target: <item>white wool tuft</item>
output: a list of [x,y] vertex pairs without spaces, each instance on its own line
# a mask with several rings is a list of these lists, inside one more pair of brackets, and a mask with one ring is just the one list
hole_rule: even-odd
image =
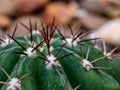
[[52,55],[48,56],[50,55],[45,56],[48,58],[46,59],[50,61],[51,62],[46,61],[46,67],[47,69],[51,69],[53,65],[56,66],[60,66],[58,62],[59,61],[55,61],[56,59],[57,58]]
[[81,62],[84,68],[89,71],[89,69],[90,71],[93,66],[88,60],[84,59],[81,61]]
[[4,41],[6,41],[1,43],[1,47],[5,47],[13,42],[14,41],[8,38],[4,39]]
[[[30,47],[26,49],[27,50],[23,52],[26,53],[28,57],[33,57],[33,58],[37,56],[36,51],[33,51],[32,53],[33,48],[31,47]],[[20,56],[24,56],[26,55],[22,55]]]
[[21,81],[20,83],[19,79],[15,78],[12,78],[8,83],[7,89],[5,90],[21,90],[21,83],[20,85]]
[[[72,42],[73,39],[71,38],[66,38],[67,43],[66,44],[70,47],[74,46],[75,48],[77,46],[77,42],[79,41],[76,40]],[[63,41],[64,43],[66,42],[64,41]]]

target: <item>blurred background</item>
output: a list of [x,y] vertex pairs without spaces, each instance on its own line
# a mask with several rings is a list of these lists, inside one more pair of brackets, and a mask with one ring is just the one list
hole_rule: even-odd
[[[112,48],[118,46],[120,46],[120,6],[120,0],[0,0],[0,37],[3,37],[7,31],[7,33],[12,33],[14,28],[16,24],[17,23],[21,22],[23,24],[27,26],[29,26],[29,19],[30,17],[33,22],[33,26],[34,26],[34,22],[40,23],[40,22],[42,19],[45,23],[50,24],[52,21],[54,16],[56,18],[55,22],[58,26],[69,25],[72,27],[75,32],[77,30],[75,29],[81,26],[81,30],[87,32],[91,31],[95,33],[93,34],[92,34],[88,37],[99,37],[103,39],[108,45],[108,47]],[[18,29],[16,33],[18,35],[25,35],[29,32],[21,25],[18,25]]]

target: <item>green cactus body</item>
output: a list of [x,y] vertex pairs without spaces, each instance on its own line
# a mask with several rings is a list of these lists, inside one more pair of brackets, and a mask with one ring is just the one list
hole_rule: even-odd
[[22,77],[24,74],[31,73],[29,76],[21,81],[21,89],[24,90],[38,90],[37,87],[37,79],[36,81],[37,77],[37,73],[38,69],[37,71],[38,67],[38,66],[40,62],[41,61],[35,58],[32,58],[24,57],[19,60],[21,62],[17,64],[19,64],[18,73],[18,77]]
[[[105,57],[103,53],[103,52],[97,49],[95,49],[93,43],[89,41],[90,42],[83,42],[89,40],[83,40],[80,38],[88,34],[85,34],[80,37],[82,33],[80,32],[76,35],[70,35],[69,37],[65,37],[58,31],[60,33],[55,33],[57,28],[57,26],[51,26],[50,28],[46,24],[46,28],[43,24],[42,29],[42,30],[36,32],[31,28],[31,21],[30,24],[30,34],[25,38],[21,36],[18,37],[14,36],[15,37],[8,35],[11,41],[12,40],[9,44],[9,39],[3,40],[1,40],[0,51],[0,85],[1,83],[0,88],[2,90],[120,90],[120,74],[119,65],[120,67],[119,59],[113,59],[109,60],[106,55]],[[17,76],[14,75],[17,70]],[[25,75],[24,79],[20,79],[22,77]],[[29,30],[29,28],[23,25],[25,27]],[[96,60],[98,59],[96,58],[102,58],[100,59]],[[17,65],[19,67],[16,69]],[[54,21],[52,24],[53,25]],[[3,42],[6,41],[5,43]],[[88,53],[89,50],[89,55]],[[77,89],[75,88],[78,87]]]
[[112,67],[112,70],[108,71],[104,71],[107,73],[112,76],[112,77],[116,79],[116,82],[117,80],[120,85],[120,69],[119,71],[120,63],[120,59],[119,58],[115,58],[111,60],[110,59],[108,65],[104,65],[107,66],[109,65],[109,67]]
[[[12,71],[15,65],[18,61],[20,57],[21,56],[14,53],[12,52],[19,51],[23,51],[21,49],[17,47],[18,48],[11,48],[3,51],[5,52],[1,54],[0,59],[0,66],[4,68],[6,71],[6,73],[7,71],[9,75]],[[7,80],[7,76],[1,71],[0,72],[0,81],[6,81]],[[11,64],[10,65],[10,63],[11,63]]]
[[39,80],[39,90],[73,90],[72,87],[69,82],[66,75],[65,74],[61,66],[59,65],[55,66],[57,65],[47,66],[45,62],[46,61],[42,61],[39,67],[39,73],[38,71],[39,75],[39,78],[38,76]]
[[[80,85],[81,83],[81,85],[80,89],[77,90],[96,90],[97,87],[97,90],[102,90],[100,89],[107,90],[119,90],[120,88],[120,87],[116,80],[114,79],[109,75],[100,70],[91,70],[89,71],[85,70],[85,69],[75,57],[71,56],[70,56],[66,58],[64,58],[61,60],[60,61],[60,62],[68,77],[71,83],[71,86],[72,84],[74,88],[78,85]],[[70,51],[64,48],[59,54],[60,56],[64,54],[65,53],[70,53]],[[56,49],[55,51],[57,51]]]
[[[28,73],[31,73],[28,77],[20,81],[22,82],[20,83],[21,85],[21,89],[24,90],[38,90],[37,87],[37,79],[36,81],[37,77],[37,73],[38,69],[37,71],[38,67],[38,66],[40,62],[41,61],[35,58],[23,57],[22,56],[19,60],[18,65],[17,63],[14,69],[11,74],[11,77],[14,77],[19,78]],[[5,90],[5,88],[7,88],[5,84],[1,89],[1,90]],[[14,75],[17,74],[17,76]],[[15,68],[18,67],[17,69]]]
[[[110,75],[118,81],[120,85],[120,76],[119,78],[120,74],[119,75],[120,72],[119,67],[120,63],[119,58],[111,59],[111,60],[107,58],[103,59],[99,61],[92,65],[97,66],[99,66],[109,68],[111,68],[111,70],[104,70],[104,72],[108,73]],[[103,56],[103,52],[92,47],[91,46],[90,56],[89,54],[89,59],[90,61],[96,59],[98,57],[99,57]],[[84,52],[84,55],[87,51],[87,49],[81,50]],[[86,45],[82,46],[82,47],[86,47],[84,46]]]

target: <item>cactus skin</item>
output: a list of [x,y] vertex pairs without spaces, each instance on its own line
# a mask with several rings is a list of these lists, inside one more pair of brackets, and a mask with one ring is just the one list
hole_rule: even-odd
[[[34,58],[22,57],[21,58],[18,62],[18,65],[17,63],[12,73],[11,74],[12,77],[18,77],[19,78],[27,73],[29,73],[34,72],[31,74],[26,78],[22,80],[21,85],[21,89],[24,90],[38,90],[37,87],[36,79],[37,77],[36,76],[38,75],[36,75],[38,67],[40,61]],[[5,90],[6,86],[4,85],[1,89],[1,90]],[[17,76],[15,76],[16,72],[17,72]],[[16,70],[17,67],[17,71]]]
[[[82,83],[81,89],[84,90],[89,90],[91,88],[92,90],[96,90],[97,87],[97,90],[102,90],[100,89],[107,90],[119,90],[120,87],[116,80],[115,80],[109,75],[100,70],[96,71],[97,70],[86,71],[80,63],[80,61],[76,60],[76,58],[72,56],[68,56],[70,57],[67,57],[61,60],[60,62],[66,73],[68,77],[74,88],[75,88],[75,86],[81,83]],[[67,53],[71,52],[65,49],[61,51],[59,55],[62,55],[63,53]],[[78,69],[75,69],[76,68]]]
[[[14,53],[12,52],[17,51],[23,51],[19,48],[9,48],[11,49],[4,50],[0,57],[0,66],[4,68],[9,75],[12,71],[14,67],[18,61],[20,57],[21,56]],[[7,79],[6,75],[1,71],[0,72],[0,81],[6,81]],[[13,64],[10,64],[11,63]]]
[[[40,33],[33,31],[30,25],[30,34],[25,38],[21,36],[19,37],[14,36],[10,36],[8,35],[9,38],[13,40],[13,42],[8,45],[4,47],[0,47],[0,67],[2,67],[11,77],[11,78],[15,77],[15,72],[17,72],[17,76],[16,76],[18,79],[28,73],[32,73],[23,79],[22,79],[20,83],[21,85],[20,90],[75,90],[73,89],[80,85],[77,90],[120,90],[120,74],[119,65],[120,67],[119,59],[113,58],[115,59],[109,60],[107,57],[102,59],[97,62],[92,64],[93,66],[98,67],[103,67],[110,68],[113,70],[96,70],[94,69],[90,70],[86,70],[81,63],[83,56],[85,57],[87,54],[87,50],[89,46],[91,49],[88,57],[88,61],[91,61],[99,57],[103,57],[103,52],[94,48],[94,46],[92,42],[84,42],[78,43],[79,38],[79,34],[74,43],[70,41],[69,41],[70,40],[75,39],[70,36],[68,40],[66,37],[62,36],[60,32],[58,30],[59,34],[54,32],[57,31],[57,27],[53,25],[54,21],[50,27],[46,26],[42,25],[42,30],[40,30]],[[0,90],[6,90],[8,86],[3,84],[10,82],[8,81],[10,81],[6,75],[1,69],[0,71]],[[52,55],[56,57],[51,59],[46,57]],[[32,48],[28,50],[29,46],[30,47]],[[69,42],[65,42],[65,38],[67,41]],[[61,37],[64,38],[64,39],[61,39]],[[18,67],[17,69],[15,68]]]
[[73,90],[64,72],[61,66],[54,66],[50,69],[47,69],[44,61],[42,61],[39,67],[39,73],[38,71],[39,75],[39,90],[49,90],[47,89],[52,90]]

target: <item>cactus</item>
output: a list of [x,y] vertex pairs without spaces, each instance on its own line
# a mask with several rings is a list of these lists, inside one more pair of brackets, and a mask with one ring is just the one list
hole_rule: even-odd
[[[35,25],[35,31],[33,28],[32,30],[31,19],[30,22],[30,28],[20,23],[31,32],[30,33],[27,37],[20,36],[16,36],[14,35],[16,30],[17,30],[17,24],[16,26],[13,35],[9,35],[7,34],[5,39],[0,39],[1,44],[0,45],[0,90],[120,90],[120,72],[119,68],[120,64],[119,58],[110,58],[108,57],[113,55],[105,53],[100,50],[96,49],[91,41],[91,40],[95,40],[100,38],[87,39],[83,38],[85,37],[90,33],[83,33],[82,31],[78,30],[78,32],[74,34],[72,29],[70,27],[69,29],[71,33],[70,35],[66,37],[61,31],[58,27],[58,26],[54,24],[54,19],[51,25],[46,25],[43,23],[41,23],[41,27],[38,33],[37,29],[36,23]],[[113,51],[116,50],[115,48]]]

